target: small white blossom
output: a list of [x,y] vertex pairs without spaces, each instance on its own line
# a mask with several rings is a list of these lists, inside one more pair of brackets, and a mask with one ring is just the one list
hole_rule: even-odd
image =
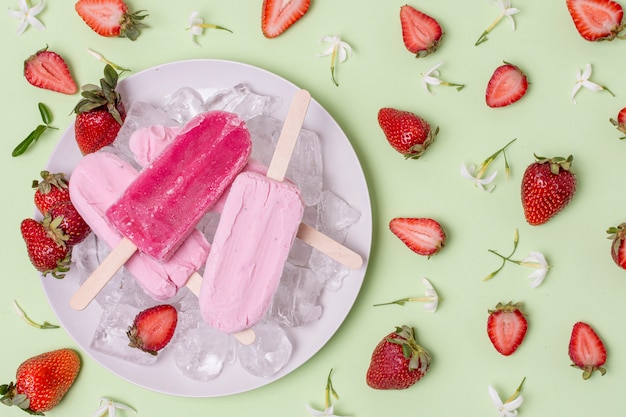
[[512,417],[516,416],[518,412],[517,409],[522,405],[523,401],[522,395],[517,395],[512,399],[503,402],[500,398],[496,390],[489,384],[488,390],[494,406],[497,411],[499,416],[504,417]]
[[493,182],[497,176],[498,172],[496,171],[487,177],[482,179],[481,171],[476,172],[476,166],[472,164],[467,166],[464,164],[462,164],[460,170],[461,176],[473,182],[475,186],[486,192],[491,192],[495,188],[494,184],[488,187],[485,187]]
[[334,405],[330,405],[330,406],[323,410],[317,410],[308,405],[304,405],[309,413],[314,416],[319,417],[340,417],[342,416],[335,415],[334,412]]
[[199,15],[199,11],[193,11],[190,15],[188,21],[189,25],[188,30],[190,30],[192,41],[195,45],[200,46],[196,38],[197,36],[201,36],[205,28],[212,28],[216,29],[225,30],[232,33],[232,31],[222,26],[217,25],[213,24],[206,24],[203,19]]
[[511,0],[495,0],[494,2],[500,11],[499,15],[491,25],[484,31],[474,45],[479,45],[487,40],[487,36],[504,17],[506,17],[510,20],[513,30],[515,30],[515,23],[513,15],[518,14],[520,10],[516,8],[511,7]]
[[435,289],[427,278],[422,278],[422,284],[426,287],[425,294],[425,298],[431,300],[424,305],[424,309],[429,312],[434,312],[438,309],[439,296]]
[[530,252],[528,256],[521,260],[520,265],[536,268],[536,270],[527,277],[532,280],[531,284],[530,284],[532,288],[535,288],[541,284],[545,278],[549,268],[549,266],[543,254],[539,252]]
[[587,64],[584,71],[577,69],[577,80],[574,86],[572,91],[571,98],[572,103],[576,104],[575,97],[578,92],[581,88],[587,89],[593,92],[597,92],[602,90],[606,90],[608,92],[613,96],[615,95],[604,86],[598,84],[589,80],[592,73],[592,69],[591,64]]
[[335,70],[337,62],[341,63],[347,60],[348,57],[352,56],[352,47],[346,42],[341,40],[340,36],[335,35],[333,36],[325,36],[320,39],[320,42],[325,42],[331,44],[328,48],[322,52],[316,55],[319,57],[331,56],[331,74],[332,80],[337,86],[338,84],[335,77]]
[[439,78],[440,74],[438,68],[444,63],[440,62],[427,71],[425,74],[422,74],[422,82],[425,89],[432,94],[435,92],[430,91],[429,85],[434,85],[432,86],[440,85],[456,87],[459,92],[464,86],[464,85],[444,81]]
[[11,17],[21,20],[16,32],[19,37],[26,30],[29,25],[32,25],[35,29],[42,31],[46,28],[41,21],[35,17],[42,12],[45,6],[45,1],[41,0],[37,5],[31,8],[28,0],[19,0],[19,11],[15,10],[9,10],[8,12]]
[[113,401],[108,398],[103,397],[99,399],[99,407],[92,415],[92,417],[102,417],[106,415],[109,417],[116,417],[117,409],[131,411],[136,413],[136,410],[129,406],[125,404],[118,402]]

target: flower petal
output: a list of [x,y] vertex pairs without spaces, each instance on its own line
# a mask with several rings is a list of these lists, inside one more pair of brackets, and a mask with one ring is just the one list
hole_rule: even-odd
[[488,387],[488,391],[491,398],[494,406],[498,409],[502,408],[503,407],[503,403],[498,394],[496,390],[490,384]]

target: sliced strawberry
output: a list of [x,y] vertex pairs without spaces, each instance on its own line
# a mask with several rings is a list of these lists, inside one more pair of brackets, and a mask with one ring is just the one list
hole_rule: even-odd
[[611,251],[611,255],[616,265],[626,270],[626,223],[622,223],[616,227],[610,227],[606,232],[610,234],[608,238],[612,240]]
[[601,339],[589,324],[582,322],[577,322],[573,327],[569,345],[569,356],[573,363],[572,366],[576,367],[583,370],[583,379],[588,379],[595,370],[599,371],[603,376],[607,370],[602,366],[606,363],[607,355],[606,349]]
[[446,240],[446,235],[441,225],[435,220],[428,218],[395,218],[390,221],[389,228],[403,243],[413,251],[421,255],[429,257],[437,253],[445,246]]
[[66,63],[60,55],[53,51],[49,51],[47,47],[31,55],[24,63],[24,75],[27,81],[32,85],[36,87],[70,95],[76,93],[78,89]]
[[[620,110],[618,114],[616,119],[611,118],[610,121],[621,133],[626,134],[626,107]],[[626,135],[619,138],[622,139],[626,139]]]
[[137,39],[140,34],[140,30],[147,26],[140,22],[148,15],[142,10],[134,13],[130,13],[127,5],[123,0],[79,0],[75,5],[75,10],[87,25],[98,34],[105,37],[126,37],[133,41]]
[[521,303],[514,304],[510,302],[506,304],[498,303],[494,310],[489,310],[489,314],[487,326],[487,332],[490,340],[497,351],[503,355],[508,356],[515,352],[522,342],[527,332],[528,324],[524,313],[521,308]]
[[127,332],[130,341],[129,346],[136,348],[149,353],[155,355],[169,343],[176,329],[178,313],[176,309],[171,305],[166,304],[155,306],[142,311],[135,318],[132,326],[130,326]]
[[528,87],[528,81],[526,76],[522,70],[518,67],[509,63],[505,63],[497,68],[490,79],[486,91],[486,102],[488,106],[494,108],[507,106],[519,100],[526,94]]
[[262,11],[262,31],[265,37],[269,38],[273,38],[278,36],[297,21],[304,16],[310,6],[310,0],[264,0]]
[[576,28],[582,37],[589,41],[594,41],[611,40],[618,36],[625,26],[622,22],[623,18],[623,7],[618,3],[611,0],[567,0],[567,8],[574,22]]
[[432,17],[408,5],[403,5],[400,10],[400,18],[402,29],[403,40],[406,48],[418,57],[424,57],[435,52],[444,33],[439,23]]

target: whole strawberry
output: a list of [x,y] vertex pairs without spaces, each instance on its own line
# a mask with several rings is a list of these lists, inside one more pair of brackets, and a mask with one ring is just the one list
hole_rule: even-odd
[[126,116],[125,109],[120,95],[116,90],[119,74],[107,63],[104,70],[104,78],[100,79],[100,87],[90,84],[83,86],[82,98],[74,109],[76,116],[74,129],[76,142],[81,152],[87,154],[95,152],[101,148],[114,142]]
[[378,113],[378,122],[388,141],[393,148],[407,158],[416,159],[420,157],[423,153],[433,142],[438,132],[438,127],[432,130],[429,123],[415,114],[410,112],[391,108],[381,108]]
[[607,357],[606,349],[603,342],[594,330],[589,324],[582,322],[577,322],[573,327],[570,339],[568,354],[573,363],[572,366],[583,370],[583,379],[588,379],[595,371],[599,371],[602,376],[607,372],[604,367]]
[[430,363],[430,357],[427,351],[416,342],[414,328],[403,325],[380,341],[373,351],[366,377],[366,381],[369,386],[375,389],[388,390],[392,389],[397,390],[409,388],[422,378],[428,371]]
[[71,258],[71,252],[70,247],[65,244],[62,231],[57,227],[61,220],[54,221],[46,225],[33,219],[24,219],[21,223],[20,228],[22,236],[26,244],[28,255],[32,264],[45,276],[49,273],[56,278],[63,278],[65,274],[69,269]]
[[[610,121],[617,129],[617,130],[626,135],[626,111],[626,107],[620,110],[618,114],[616,119],[611,118]],[[622,139],[626,139],[626,136],[623,136],[619,138]]]
[[64,232],[64,234],[68,237],[64,238],[65,244],[71,247],[83,241],[92,230],[75,208],[71,201],[64,201],[58,203],[51,207],[43,221],[44,223],[53,221],[56,219],[60,219],[58,224],[56,227]]
[[16,381],[0,386],[0,402],[6,405],[15,405],[31,414],[41,415],[57,406],[72,385],[81,367],[80,357],[76,351],[68,348],[64,348],[44,353],[28,359],[19,366],[16,372]]
[[510,302],[506,304],[498,303],[495,309],[489,311],[487,326],[487,331],[490,341],[498,352],[505,356],[508,356],[515,352],[525,338],[528,326],[527,320],[522,309],[522,304]]
[[521,186],[521,196],[525,217],[530,225],[541,225],[565,208],[569,204],[575,193],[577,184],[576,176],[571,170],[573,156],[570,155],[567,159],[560,157],[549,158],[539,157],[535,155],[536,161],[526,168],[524,173]]
[[133,41],[139,37],[141,29],[147,26],[141,22],[147,15],[143,9],[132,14],[124,0],[79,0],[75,5],[75,9],[78,14],[89,27],[98,34],[105,37],[126,37]]
[[626,223],[622,223],[616,227],[611,227],[606,231],[609,235],[608,238],[612,240],[611,249],[611,254],[612,258],[617,265],[622,268],[626,270]]
[[39,211],[45,215],[53,205],[66,201],[70,201],[68,182],[64,174],[62,173],[51,173],[45,170],[40,173],[42,181],[34,180],[31,187],[35,189],[34,202]]
[[151,354],[155,355],[169,343],[176,329],[178,313],[176,309],[171,305],[166,304],[155,306],[142,311],[135,318],[132,326],[129,326],[127,333],[130,341],[129,346],[136,348]]

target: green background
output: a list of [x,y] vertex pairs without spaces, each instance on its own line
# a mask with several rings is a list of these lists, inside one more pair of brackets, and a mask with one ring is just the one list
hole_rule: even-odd
[[[486,390],[490,383],[507,398],[525,375],[523,415],[588,415],[626,412],[621,392],[626,380],[626,336],[622,324],[626,274],[611,261],[605,230],[626,220],[624,187],[626,144],[608,120],[626,105],[625,41],[591,43],[583,40],[575,30],[564,1],[517,0],[516,31],[503,19],[482,46],[473,44],[499,12],[488,0],[433,0],[409,3],[439,20],[446,34],[437,53],[417,60],[403,47],[398,14],[403,2],[364,0],[314,1],[306,16],[276,39],[265,39],[260,30],[261,1],[207,1],[153,2],[130,0],[132,10],[148,9],[147,28],[136,42],[98,37],[77,16],[70,1],[49,1],[40,18],[47,28],[42,33],[30,28],[20,37],[15,36],[17,21],[0,15],[2,101],[0,119],[3,130],[0,153],[4,193],[0,231],[4,241],[0,261],[3,266],[0,308],[4,334],[0,360],[0,372],[7,383],[22,360],[46,350],[74,346],[64,330],[38,330],[25,325],[12,310],[13,298],[36,320],[56,321],[20,237],[19,222],[33,215],[31,181],[37,177],[69,122],[77,98],[30,87],[21,74],[23,60],[46,45],[66,58],[78,85],[98,80],[103,66],[86,53],[87,47],[136,72],[159,64],[194,58],[213,58],[239,61],[269,70],[310,91],[344,129],[363,165],[372,200],[374,237],[365,282],[350,315],[330,342],[306,364],[277,382],[246,393],[226,397],[189,399],[154,393],[121,380],[83,354],[84,365],[74,387],[51,415],[91,415],[102,395],[130,404],[145,416],[190,415],[307,415],[304,404],[322,408],[325,379],[330,368],[334,368],[334,385],[341,398],[334,409],[338,415],[496,415]],[[573,154],[580,187],[570,206],[544,226],[532,227],[525,223],[518,194],[523,170],[533,159],[533,153],[550,156]],[[400,324],[415,325],[420,343],[432,353],[431,372],[417,385],[405,391],[377,392],[366,386],[364,378],[373,346],[385,335]],[[375,119],[379,108],[389,106],[414,111],[441,129],[437,141],[420,160],[407,161],[389,147]],[[484,331],[488,308],[512,300],[525,303],[530,326],[525,341],[514,355],[504,358],[493,349]],[[441,253],[427,260],[411,252],[387,229],[390,218],[398,216],[426,216],[438,219],[448,231],[449,243]],[[608,353],[607,374],[583,381],[579,371],[570,367],[567,349],[571,327],[578,320],[589,322],[606,342]],[[484,103],[484,89],[492,72],[504,59],[525,69],[531,84],[526,97],[508,108],[490,109]],[[478,163],[513,138],[518,138],[507,152],[512,169],[510,180],[498,176],[493,194],[482,193],[458,175],[461,162]],[[525,276],[533,271],[510,264],[489,283],[481,279],[500,264],[487,250],[509,251],[515,228],[521,232],[517,260],[534,250],[543,252],[552,266],[542,287],[531,289]],[[424,292],[419,279],[428,276],[444,298],[436,314],[427,314],[420,305],[375,307],[371,305]],[[323,36],[336,34],[352,45],[355,55],[337,67],[338,88],[330,80],[329,59],[315,56],[326,48],[317,41]],[[11,158],[11,151],[39,122],[38,101],[51,107],[56,127],[22,157]],[[615,93],[580,91],[575,106],[569,99],[578,69],[593,63],[592,80],[610,88]],[[421,88],[421,74],[440,61],[444,80],[466,84],[462,91],[435,86],[433,96]],[[195,47],[186,28],[189,14],[196,9],[206,21],[227,27],[235,33],[207,29]],[[23,415],[18,409],[2,409],[2,416]],[[2,2],[8,8],[17,9],[17,0]],[[493,166],[503,172],[501,158]]]

